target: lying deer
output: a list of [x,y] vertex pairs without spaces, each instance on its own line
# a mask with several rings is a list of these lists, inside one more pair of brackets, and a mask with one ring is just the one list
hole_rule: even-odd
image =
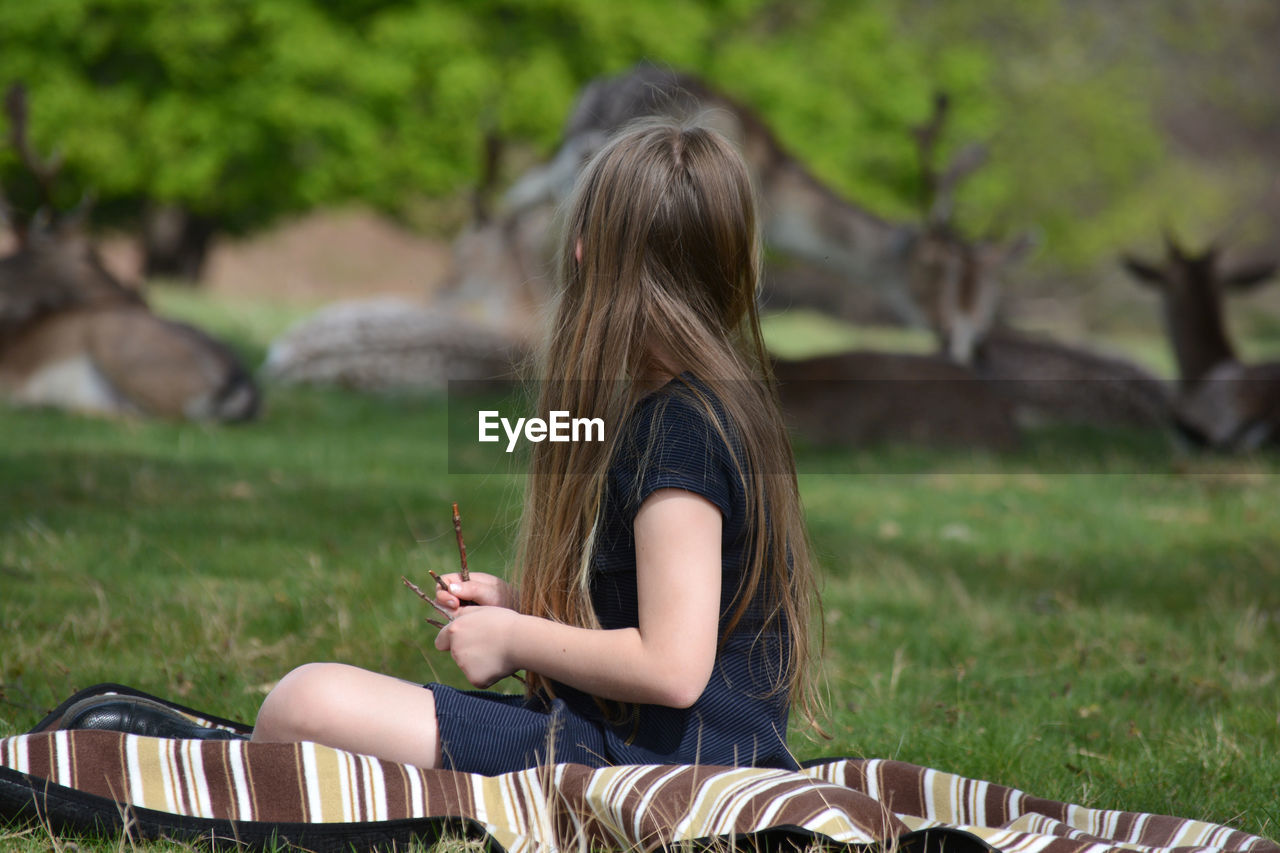
[[952,361],[968,365],[1014,406],[1021,422],[1049,421],[1104,426],[1166,426],[1171,420],[1169,393],[1164,384],[1153,374],[1128,361],[1041,336],[1028,336],[998,323],[1001,300],[999,270],[1031,246],[1026,236],[1007,244],[965,240],[952,225],[953,194],[957,181],[983,161],[983,148],[971,146],[960,153],[944,171],[936,165],[936,148],[947,114],[947,101],[939,96],[931,119],[913,131],[925,190],[922,201],[925,227],[913,256],[916,281],[931,282],[930,319],[942,353]]
[[1028,425],[1035,422],[1056,422],[1105,427],[1150,427],[1165,429],[1173,423],[1172,400],[1167,384],[1153,373],[1128,360],[1064,342],[999,327],[987,333],[977,347],[972,364],[975,373],[989,381],[1016,406],[1020,421]]
[[529,356],[522,342],[505,331],[439,306],[426,307],[393,297],[339,302],[322,308],[281,335],[271,344],[263,371],[274,380],[285,383],[335,385],[364,391],[445,390],[450,380],[466,380],[475,383],[516,379],[518,365]]
[[116,281],[103,267],[85,241],[70,242],[37,237],[13,255],[0,260],[0,393],[16,404],[49,406],[102,414],[137,414],[205,421],[238,421],[253,417],[259,408],[259,393],[253,381],[229,348],[193,327],[153,315],[139,295]]
[[940,356],[926,357],[888,353],[858,352],[778,366],[797,378],[811,372],[824,381],[796,380],[784,398],[810,432],[844,431],[846,440],[860,441],[867,437],[1006,449],[1016,436],[1013,421],[1062,421],[1100,425],[1164,425],[1169,422],[1168,395],[1157,377],[1128,362],[1057,342],[995,327],[1001,301],[1000,272],[1031,247],[1027,236],[1008,242],[966,240],[952,224],[953,194],[959,181],[982,164],[986,152],[979,146],[968,146],[943,170],[936,163],[937,145],[949,111],[945,97],[938,97],[931,117],[913,131],[925,191],[921,198],[924,227],[915,237],[908,263],[909,279],[925,307],[940,348]]
[[1126,256],[1123,265],[1139,283],[1154,289],[1162,299],[1167,336],[1172,346],[1179,373],[1179,389],[1174,408],[1179,427],[1193,439],[1217,449],[1249,451],[1280,438],[1280,361],[1245,365],[1239,358],[1224,321],[1223,298],[1227,292],[1248,290],[1269,281],[1277,271],[1276,263],[1262,263],[1230,268],[1221,265],[1219,248],[1212,246],[1199,254],[1188,253],[1166,234],[1166,258],[1161,264]]
[[966,285],[947,291],[966,301],[953,304],[947,297],[937,301],[934,320],[944,355],[965,364],[1013,403],[1023,425],[1050,422],[1106,427],[1167,427],[1173,422],[1171,393],[1166,383],[1154,373],[1129,360],[1079,345],[1017,331],[997,319],[1001,299],[996,279],[966,268],[982,261],[962,244],[951,256],[952,274]]
[[[598,79],[583,89],[567,122],[559,150],[548,163],[525,174],[506,194],[506,217],[554,205],[568,196],[580,168],[613,132],[634,119],[654,115],[701,119],[735,142],[751,170],[760,199],[761,225],[766,246],[772,251],[799,258],[836,274],[843,286],[833,293],[823,289],[785,290],[789,276],[766,276],[762,302],[773,308],[810,307],[852,320],[862,320],[866,300],[859,291],[874,290],[902,321],[921,327],[934,326],[932,304],[939,289],[959,291],[972,283],[953,274],[961,267],[954,259],[959,244],[941,229],[888,221],[833,192],[785,150],[765,124],[752,111],[694,78],[644,64],[620,76]],[[981,150],[971,147],[936,176],[939,182],[929,200],[940,199],[939,210],[948,210],[953,186],[982,163]],[[1017,246],[1000,247],[993,243],[982,246],[964,269],[968,275],[994,277],[1023,250]],[[987,306],[971,303],[957,291],[942,299],[973,308],[969,315],[982,318]],[[945,109],[936,110],[930,145],[936,140]]]
[[939,356],[865,351],[855,351],[806,359],[775,359],[773,365],[784,415],[793,431],[816,443],[853,446],[882,443],[905,443],[1002,451],[1014,448],[1019,440],[1011,403],[994,387],[967,368]]
[[[104,414],[141,414],[197,420],[235,421],[253,417],[259,408],[259,393],[253,381],[229,348],[197,329],[155,316],[137,292],[121,284],[102,264],[91,242],[66,220],[51,227],[18,215],[15,208],[0,194],[0,208],[13,225],[19,248],[0,260],[0,395],[17,404],[44,405]],[[12,142],[49,201],[57,165],[36,157],[26,139],[26,101],[21,87],[13,87],[6,100]]]
[[453,241],[453,274],[435,303],[441,311],[454,313],[506,335],[521,346],[537,346],[543,334],[543,315],[550,305],[554,272],[552,256],[555,212],[551,204],[542,204],[513,215],[477,220]]

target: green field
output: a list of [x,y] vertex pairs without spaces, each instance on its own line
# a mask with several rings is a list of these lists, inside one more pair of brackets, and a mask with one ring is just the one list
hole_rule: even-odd
[[[793,736],[798,756],[857,755],[896,758],[1008,784],[1044,796],[1093,806],[1169,813],[1226,823],[1274,838],[1280,832],[1280,455],[1235,459],[1185,454],[1160,437],[1059,430],[1034,434],[1015,457],[977,457],[940,451],[800,451],[802,470],[851,470],[846,474],[804,473],[801,485],[824,586],[828,741]],[[266,416],[257,424],[231,428],[79,418],[52,412],[0,410],[0,733],[23,732],[70,692],[98,681],[120,681],[226,717],[250,720],[269,685],[291,667],[310,660],[340,660],[414,679],[463,683],[399,578],[455,566],[449,503],[463,507],[472,566],[502,572],[510,557],[521,486],[518,476],[449,476],[443,400],[360,396],[338,391],[269,388]],[[253,359],[289,316],[253,313],[190,296],[167,300],[233,337]],[[0,828],[5,849],[49,850],[51,841],[38,828]]]

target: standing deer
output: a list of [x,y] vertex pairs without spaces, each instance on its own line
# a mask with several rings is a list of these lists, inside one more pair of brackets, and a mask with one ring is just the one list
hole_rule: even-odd
[[[0,205],[19,243],[16,252],[0,260],[0,394],[16,404],[43,405],[104,414],[143,414],[196,420],[235,421],[254,417],[259,407],[259,393],[252,379],[227,347],[195,328],[154,316],[139,293],[121,284],[103,266],[93,246],[68,217],[61,222],[43,223],[46,213],[26,218],[0,193]],[[38,157],[26,138],[26,96],[22,86],[13,86],[6,97],[11,140],[22,161],[41,189],[47,210],[52,210],[52,183],[58,171],[58,163]]]
[[1154,289],[1162,299],[1166,332],[1178,364],[1179,385],[1174,411],[1180,428],[1193,439],[1217,449],[1249,451],[1280,438],[1280,361],[1245,365],[1240,360],[1228,332],[1222,311],[1225,293],[1250,289],[1270,280],[1278,270],[1275,263],[1259,263],[1227,269],[1220,262],[1220,250],[1214,245],[1199,254],[1187,253],[1170,235],[1165,235],[1166,257],[1162,264],[1126,256],[1122,263],[1138,282]]
[[[506,217],[556,204],[567,196],[581,167],[617,129],[634,119],[657,115],[683,119],[696,117],[723,133],[736,144],[750,168],[759,195],[763,238],[769,250],[797,257],[836,274],[845,285],[837,292],[782,289],[789,277],[765,275],[764,303],[778,307],[812,307],[849,319],[860,319],[865,299],[860,291],[875,290],[902,322],[922,327],[937,326],[931,304],[938,289],[961,291],[974,283],[956,272],[962,268],[967,276],[992,277],[1018,253],[1014,248],[999,250],[994,245],[965,248],[972,254],[963,264],[955,257],[962,243],[943,229],[888,221],[834,193],[784,150],[767,126],[748,108],[713,90],[696,78],[644,64],[620,76],[598,79],[584,88],[567,122],[560,149],[546,165],[528,172],[506,193]],[[982,150],[971,146],[938,179],[934,195],[948,206],[955,183],[981,164]],[[987,309],[956,293],[944,297],[952,314],[971,307],[976,318]],[[931,147],[941,126],[946,101],[941,101],[932,125]],[[977,339],[980,329],[968,336]]]

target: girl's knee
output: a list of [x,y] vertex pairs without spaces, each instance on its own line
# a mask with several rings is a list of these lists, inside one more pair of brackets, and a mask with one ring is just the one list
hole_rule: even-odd
[[309,663],[296,668],[284,676],[268,694],[259,710],[254,730],[254,740],[291,742],[320,739],[332,723],[332,718],[341,712],[337,702],[341,698],[343,665],[331,663]]

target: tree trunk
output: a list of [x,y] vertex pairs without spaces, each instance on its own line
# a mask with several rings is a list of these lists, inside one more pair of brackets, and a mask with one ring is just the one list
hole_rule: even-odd
[[199,283],[216,228],[215,222],[211,219],[193,214],[181,206],[172,204],[150,204],[144,215],[142,240],[144,256],[144,274],[146,278],[167,278],[194,285]]

